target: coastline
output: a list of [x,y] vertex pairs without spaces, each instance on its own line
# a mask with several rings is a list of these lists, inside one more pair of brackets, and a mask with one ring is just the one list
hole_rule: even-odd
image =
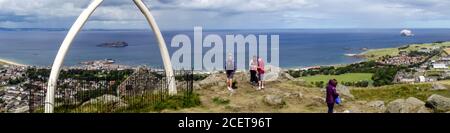
[[29,66],[24,64],[23,64],[8,60],[4,59],[1,59],[0,57],[0,64],[4,64],[18,66]]
[[[399,52],[398,48],[403,47],[405,46],[400,46],[398,47],[391,47],[372,49],[368,49],[359,53],[355,54],[353,55],[355,56],[349,56],[347,57],[354,58],[360,58],[363,60],[352,63],[341,63],[325,65],[321,65],[303,66],[299,66],[279,67],[283,70],[295,70],[312,68],[317,67],[326,66],[330,67],[332,66],[337,67],[344,66],[356,63],[358,63],[375,59],[372,57],[368,57],[368,54],[374,54],[377,56],[376,57],[381,55],[392,54],[391,51],[394,50],[394,52]],[[437,43],[433,42],[429,43],[422,43],[418,44],[414,43],[406,45],[410,46],[412,47],[404,50],[407,50],[418,49],[418,47],[426,47],[439,46],[450,47],[450,41],[445,41]],[[0,65],[5,64],[17,66],[28,66],[30,65],[23,64],[13,61],[5,59],[0,58]],[[209,72],[215,72],[213,71],[208,71]],[[203,71],[203,72],[207,72],[207,71]]]

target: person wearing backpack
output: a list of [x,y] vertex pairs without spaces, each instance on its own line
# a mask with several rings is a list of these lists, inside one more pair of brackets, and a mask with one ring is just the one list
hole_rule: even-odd
[[331,81],[330,79],[326,88],[326,101],[328,108],[328,113],[333,113],[334,105],[336,103],[336,99],[337,99],[339,95],[336,90],[336,87],[338,83],[336,79],[332,79]]

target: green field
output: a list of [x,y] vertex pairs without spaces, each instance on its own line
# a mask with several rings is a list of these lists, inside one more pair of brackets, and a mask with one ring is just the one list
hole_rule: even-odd
[[[399,48],[385,48],[381,49],[374,49],[367,51],[361,54],[364,55],[367,59],[371,60],[375,60],[378,59],[383,56],[387,55],[394,56],[398,55],[400,51]],[[425,48],[440,47],[445,46],[443,47],[450,46],[450,42],[445,42],[441,43],[435,43],[417,44],[412,44],[407,48],[402,50],[409,51],[416,51],[420,49],[421,48]]]
[[382,49],[375,49],[364,52],[363,54],[367,59],[371,60],[375,60],[380,58],[381,57],[386,55],[395,56],[399,54],[399,52],[398,48],[386,48]]
[[301,79],[302,79],[309,83],[312,82],[322,81],[326,83],[331,79],[335,79],[339,81],[337,82],[355,82],[365,80],[370,82],[371,83],[372,83],[372,79],[371,79],[373,75],[372,73],[346,73],[348,74],[336,75],[318,75],[305,77],[301,77]]
[[[450,91],[448,90],[431,90],[432,86],[431,84],[399,84],[395,85],[391,85],[380,87],[359,88],[355,88],[351,90],[351,94],[353,94],[357,100],[372,101],[377,100],[381,100],[387,103],[397,99],[405,99],[411,97],[415,97],[423,101],[426,101],[428,97],[432,95],[433,94],[438,94],[446,97],[450,97]],[[447,84],[443,84],[447,87],[449,87],[449,85]]]

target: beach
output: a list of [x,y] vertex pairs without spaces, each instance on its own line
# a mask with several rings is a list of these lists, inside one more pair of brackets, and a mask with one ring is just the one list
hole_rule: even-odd
[[0,64],[5,64],[19,66],[26,66],[28,65],[23,64],[8,60],[4,59],[1,59],[0,57]]

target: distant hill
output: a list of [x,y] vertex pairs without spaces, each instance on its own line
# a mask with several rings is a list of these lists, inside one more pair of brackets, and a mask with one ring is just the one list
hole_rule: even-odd
[[0,31],[65,31],[68,29],[62,28],[4,28],[0,27]]
[[[0,31],[67,31],[70,29],[64,28],[6,28],[0,27]],[[147,29],[83,29],[83,31],[140,31],[145,30]]]

